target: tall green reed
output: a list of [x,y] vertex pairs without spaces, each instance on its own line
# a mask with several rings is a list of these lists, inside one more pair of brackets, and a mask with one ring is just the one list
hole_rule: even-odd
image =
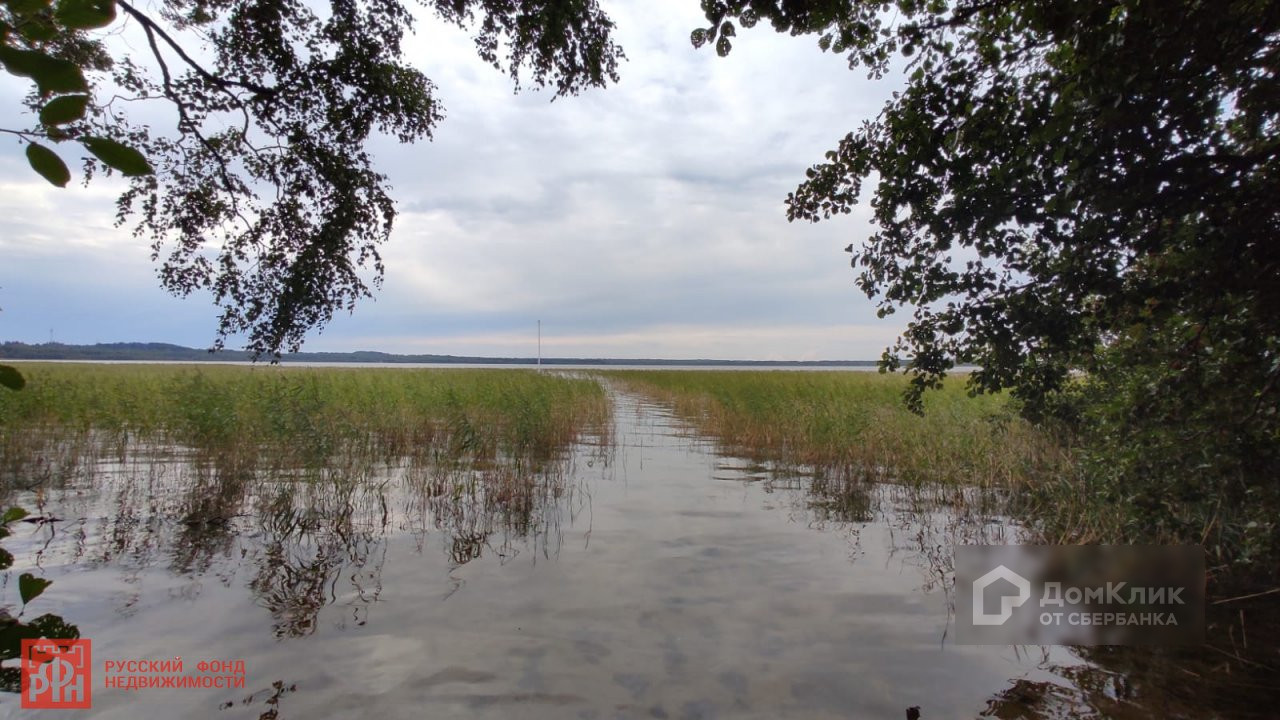
[[668,404],[703,431],[718,438],[729,450],[759,459],[815,468],[819,483],[838,493],[846,484],[869,480],[912,484],[934,483],[989,487],[1009,487],[1028,482],[1067,460],[1063,448],[1019,418],[1009,398],[994,395],[968,396],[961,378],[953,378],[939,391],[927,395],[923,416],[910,413],[901,402],[906,383],[900,376],[846,372],[710,371],[620,371],[607,374],[628,388]]
[[192,454],[197,460],[247,472],[329,467],[356,459],[368,462],[432,461],[475,466],[502,463],[531,468],[561,455],[580,434],[608,422],[608,402],[601,388],[592,380],[515,370],[445,370],[146,365],[23,364],[28,389],[0,397],[0,477],[25,483],[67,474],[96,457],[120,459],[165,448]]

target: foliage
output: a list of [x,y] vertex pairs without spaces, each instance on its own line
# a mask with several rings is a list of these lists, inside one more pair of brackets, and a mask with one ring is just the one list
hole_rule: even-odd
[[[433,82],[403,61],[403,41],[415,22],[409,6],[399,0],[335,0],[319,5],[298,0],[168,0],[151,10],[120,0],[5,0],[0,13],[0,57],[8,71],[29,77],[38,85],[28,103],[42,123],[27,131],[7,131],[25,139],[31,167],[55,185],[66,185],[71,173],[58,155],[39,142],[77,140],[98,162],[85,168],[112,168],[131,179],[118,204],[118,219],[150,239],[163,286],[179,296],[207,290],[222,309],[216,343],[243,332],[254,356],[298,349],[305,334],[371,292],[362,271],[379,283],[383,269],[377,246],[388,237],[396,212],[383,175],[375,171],[365,143],[377,132],[408,142],[429,136],[444,114]],[[523,73],[561,97],[614,80],[621,51],[609,38],[613,25],[594,0],[435,0],[423,4],[446,22],[474,29],[478,54],[519,81]],[[123,106],[151,100],[167,103],[177,127],[167,133],[130,121]],[[87,31],[108,24],[119,15],[137,29],[140,53]]]
[[23,0],[6,0],[0,7],[0,63],[12,74],[30,79],[35,86],[29,105],[37,112],[39,126],[31,131],[8,131],[26,141],[25,153],[31,168],[53,185],[64,188],[71,179],[70,171],[58,153],[39,143],[37,139],[58,143],[74,140],[105,166],[129,176],[148,175],[153,171],[145,158],[135,149],[114,139],[94,134],[94,128],[84,122],[90,104],[88,72],[106,70],[111,62],[99,43],[86,39],[83,32],[111,24],[116,16],[115,3],[111,0]]
[[25,385],[25,379],[17,369],[11,366],[5,365],[0,365],[0,385],[11,390],[21,390]]
[[[877,117],[844,139],[787,200],[791,219],[815,220],[851,211],[867,179],[876,178],[872,204],[878,228],[855,256],[860,286],[889,314],[902,305],[915,306],[915,317],[894,355],[907,354],[920,389],[960,361],[982,366],[971,378],[981,391],[1012,387],[1032,401],[1062,387],[1071,368],[1091,366],[1098,347],[1145,317],[1163,323],[1176,316],[1208,321],[1224,314],[1251,320],[1238,325],[1275,337],[1280,303],[1276,245],[1271,241],[1280,193],[1280,110],[1274,64],[1280,55],[1280,7],[1246,0],[1222,3],[902,1],[886,3],[734,1],[705,3],[716,27],[701,32],[706,41],[732,27],[731,17],[749,25],[766,18],[782,31],[820,34],[820,45],[881,76],[903,55],[907,82]],[[1238,329],[1210,327],[1202,343],[1233,337]]]
[[1152,328],[1120,339],[1100,356],[1105,365],[1054,398],[1053,414],[1071,416],[1078,437],[1081,480],[1074,483],[1047,483],[1035,488],[1044,528],[1050,535],[1068,539],[1131,543],[1152,542],[1203,544],[1219,575],[1233,575],[1233,582],[1267,581],[1276,577],[1275,559],[1280,557],[1280,487],[1275,474],[1280,465],[1280,430],[1263,397],[1251,389],[1266,380],[1230,347],[1204,348],[1196,359],[1172,371],[1163,362],[1184,342],[1188,328]]
[[[1261,546],[1277,547],[1274,524],[1255,525],[1249,503],[1275,503],[1280,418],[1280,246],[1273,237],[1280,220],[1280,4],[1250,0],[1216,2],[905,0],[891,2],[711,0],[702,4],[713,25],[694,33],[694,44],[713,42],[725,54],[740,25],[766,20],[782,32],[819,35],[819,45],[878,77],[901,71],[906,82],[877,116],[843,139],[787,199],[789,218],[815,221],[850,212],[867,184],[877,230],[862,243],[851,244],[859,287],[878,302],[881,316],[913,306],[908,329],[881,362],[889,370],[904,362],[914,381],[907,400],[918,409],[922,394],[959,362],[981,366],[969,379],[975,393],[1010,388],[1032,417],[1076,422],[1091,453],[1098,510],[1116,501],[1134,513],[1129,524],[1192,542],[1222,532],[1224,557],[1258,561],[1240,545],[1249,536],[1271,534]],[[1087,376],[1086,390],[1075,387],[1074,375]],[[1226,529],[1230,517],[1245,523]]]

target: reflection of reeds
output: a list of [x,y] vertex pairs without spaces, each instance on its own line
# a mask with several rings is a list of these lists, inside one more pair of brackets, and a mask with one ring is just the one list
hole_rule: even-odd
[[[174,573],[197,576],[212,572],[229,579],[241,564],[254,568],[248,587],[273,617],[278,636],[313,633],[322,607],[348,601],[357,622],[380,591],[385,536],[397,526],[439,530],[453,565],[472,561],[488,550],[505,557],[522,540],[545,552],[559,524],[560,504],[572,500],[571,470],[574,444],[608,435],[610,402],[595,380],[512,370],[395,370],[31,364],[22,368],[29,381],[23,392],[0,394],[0,487],[66,486],[69,499],[87,489],[103,503],[92,536],[83,523],[70,561],[119,564],[130,574],[164,560]],[[358,587],[352,598],[343,601],[335,587],[341,575]]]
[[940,589],[951,600],[954,579],[952,549],[955,545],[1018,542],[1029,534],[1005,517],[1016,488],[1057,472],[1069,462],[1066,452],[1018,417],[1008,398],[990,395],[970,397],[958,381],[928,395],[923,416],[909,412],[901,400],[906,381],[901,377],[849,372],[705,371],[617,371],[604,374],[612,381],[670,407],[702,433],[715,438],[725,451],[754,460],[769,476],[767,488],[800,491],[805,519],[816,525],[879,522],[888,528],[894,549],[914,556],[912,564],[926,569],[925,589]]

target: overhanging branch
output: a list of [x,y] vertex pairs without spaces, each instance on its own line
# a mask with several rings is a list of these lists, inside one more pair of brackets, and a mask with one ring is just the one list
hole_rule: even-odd
[[232,80],[220,77],[206,69],[189,56],[181,46],[152,19],[123,0],[117,0],[117,5],[127,14],[142,24],[150,37],[153,33],[160,38],[194,71],[202,78],[214,85],[224,90],[234,87],[243,88],[261,96],[269,96],[274,94],[278,91],[252,82]]

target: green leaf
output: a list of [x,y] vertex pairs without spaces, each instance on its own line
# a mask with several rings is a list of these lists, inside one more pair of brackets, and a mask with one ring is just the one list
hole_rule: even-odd
[[43,593],[44,590],[53,582],[43,578],[38,578],[29,573],[22,573],[19,578],[19,592],[24,605],[28,603]]
[[0,44],[0,61],[11,74],[34,79],[41,94],[61,92],[75,92],[87,90],[88,85],[79,67],[74,63],[64,59],[56,58],[37,50],[24,50]]
[[[0,612],[0,661],[18,659],[21,655],[21,640],[28,639],[48,638],[56,640],[63,639],[77,639],[81,636],[78,627],[67,623],[62,617],[51,614],[45,614],[25,624]],[[0,684],[0,691],[12,691],[10,687]]]
[[12,554],[0,547],[0,570],[5,570],[12,566],[13,560]]
[[56,98],[50,101],[40,110],[39,115],[40,122],[46,125],[57,125],[69,123],[80,119],[84,116],[89,100],[89,95],[67,95]]
[[20,657],[21,639],[34,639],[38,637],[30,627],[21,623],[14,619],[6,616],[0,616],[0,660],[11,660]]
[[95,137],[86,137],[79,140],[91,153],[108,166],[117,170],[126,176],[136,176],[153,174],[153,170],[143,155],[138,151],[116,141],[105,138]]
[[21,35],[29,41],[36,42],[42,42],[51,40],[57,36],[58,30],[54,24],[42,16],[35,16],[24,22],[18,30]]
[[31,143],[27,145],[26,153],[29,163],[33,169],[52,184],[59,187],[65,187],[70,179],[70,173],[64,162],[51,150],[35,143]]
[[25,379],[17,369],[7,365],[0,365],[0,385],[15,390],[21,390],[25,385]]
[[16,15],[28,15],[39,12],[50,5],[51,0],[5,0],[4,4]]
[[74,29],[91,29],[103,27],[111,23],[116,17],[115,0],[60,0],[55,11],[55,16],[62,25]]
[[9,508],[0,518],[0,523],[7,524],[21,519],[28,516],[29,513],[24,509],[20,507],[15,506]]
[[29,627],[36,633],[36,637],[52,639],[77,639],[81,636],[77,626],[67,623],[61,616],[50,614],[44,614],[30,621]]

